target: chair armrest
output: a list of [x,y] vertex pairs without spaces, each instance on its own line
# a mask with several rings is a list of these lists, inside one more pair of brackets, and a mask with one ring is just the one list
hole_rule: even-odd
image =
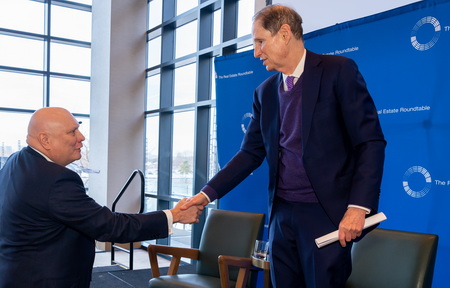
[[247,257],[241,257],[221,255],[218,258],[219,268],[221,283],[221,288],[229,287],[229,273],[228,266],[234,266],[240,268],[236,282],[236,288],[242,288],[246,286],[247,281],[250,269],[254,268],[253,267],[251,258]]
[[179,265],[182,257],[198,260],[199,252],[197,249],[175,247],[160,245],[156,245],[150,244],[147,249],[150,261],[152,276],[155,277],[160,277],[160,272],[159,267],[157,259],[157,254],[163,254],[172,256],[172,260],[171,260],[169,269],[167,275],[176,275],[178,270]]
[[270,270],[270,261],[265,260],[261,259],[258,259],[253,256],[251,256],[252,265],[261,269],[265,270]]

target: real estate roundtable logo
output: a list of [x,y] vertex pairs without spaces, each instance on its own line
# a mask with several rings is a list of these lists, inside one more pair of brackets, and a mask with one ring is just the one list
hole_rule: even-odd
[[432,181],[431,174],[424,167],[420,166],[412,166],[404,173],[403,180],[403,187],[406,193],[410,196],[414,198],[420,198],[425,196],[431,189],[432,185]]
[[423,51],[427,50],[431,48],[436,44],[440,37],[442,28],[440,22],[434,17],[430,16],[426,16],[416,22],[412,29],[411,34],[411,43],[414,48],[419,51]]
[[244,114],[241,121],[241,129],[244,134],[247,132],[247,128],[250,121],[253,115],[251,114],[253,113],[248,112]]

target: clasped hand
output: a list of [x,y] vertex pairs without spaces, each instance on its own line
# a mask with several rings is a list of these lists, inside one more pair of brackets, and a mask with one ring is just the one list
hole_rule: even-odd
[[[179,222],[186,224],[193,224],[199,222],[199,217],[202,213],[205,207],[209,202],[203,194],[199,193],[189,199],[185,198],[179,201],[175,207],[172,212],[174,216],[174,223]],[[176,217],[181,217],[177,222]]]
[[182,205],[183,206],[188,202],[188,198],[183,198],[178,202],[176,206],[172,209],[171,210],[173,218],[173,223],[193,224],[199,222],[199,218],[202,213],[204,209],[204,205],[190,205],[189,207],[185,208],[182,209]]

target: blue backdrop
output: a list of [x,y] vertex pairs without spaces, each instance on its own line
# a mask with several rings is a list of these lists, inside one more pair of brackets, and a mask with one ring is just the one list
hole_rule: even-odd
[[[216,84],[217,128],[218,154],[219,166],[224,166],[238,151],[251,116],[254,89],[266,78],[274,73],[266,71],[262,65],[260,60],[253,57],[253,51],[246,52],[220,57],[215,59],[216,74]],[[268,181],[267,177],[268,171],[267,163],[265,162],[235,189],[240,192],[229,193],[219,201],[219,208],[224,209],[262,213],[267,215],[268,205],[268,192],[267,194]],[[267,238],[266,232],[263,238]]]
[[[450,33],[450,0],[423,1],[386,12],[322,29],[305,35],[305,48],[317,53],[347,56],[356,61],[365,79],[377,106],[379,116],[388,144],[380,204],[380,209],[389,217],[380,227],[402,230],[438,234],[440,238],[433,287],[448,287],[450,275],[447,271],[450,263],[450,231],[448,227],[450,218],[447,209],[450,205],[450,110]],[[253,50],[231,56],[221,57],[216,60],[218,146],[219,162],[222,166],[238,151],[251,108],[253,91],[269,74],[259,60],[253,58]],[[220,208],[245,211],[267,212],[267,168],[263,166],[236,188],[237,192],[230,193],[220,201]]]

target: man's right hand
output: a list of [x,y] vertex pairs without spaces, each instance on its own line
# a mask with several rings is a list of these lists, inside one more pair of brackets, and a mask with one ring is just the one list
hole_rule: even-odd
[[173,219],[173,223],[177,223],[179,222],[185,224],[191,224],[198,223],[200,219],[198,219],[202,212],[204,208],[204,206],[200,205],[191,205],[187,208],[182,209],[180,208],[186,204],[188,200],[185,198],[181,200],[180,200],[174,208],[170,210],[172,214]]
[[203,207],[209,204],[209,200],[207,198],[204,194],[200,192],[188,199],[186,201],[182,206],[181,209],[184,210],[189,208],[193,206],[203,206]]

